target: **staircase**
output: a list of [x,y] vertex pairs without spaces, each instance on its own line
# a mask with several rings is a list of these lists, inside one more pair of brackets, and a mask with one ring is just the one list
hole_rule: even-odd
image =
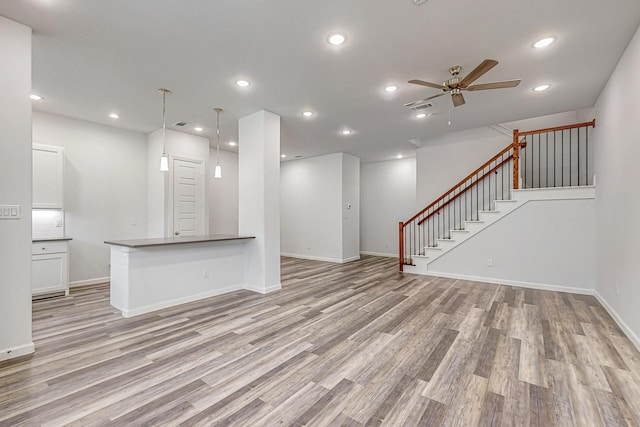
[[[429,270],[429,264],[457,246],[468,240],[534,198],[553,199],[564,187],[590,187],[593,183],[593,157],[589,143],[589,129],[595,126],[595,120],[589,122],[524,132],[513,130],[513,142],[491,158],[437,199],[407,221],[399,223],[399,271],[426,274]],[[534,191],[530,189],[550,189],[546,192]],[[571,197],[582,197],[573,191]]]

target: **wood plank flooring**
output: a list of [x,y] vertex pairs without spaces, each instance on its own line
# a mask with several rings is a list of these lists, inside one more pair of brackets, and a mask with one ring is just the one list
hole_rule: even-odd
[[396,259],[369,257],[344,265],[282,258],[282,290],[266,295],[241,291],[125,320],[110,305],[107,285],[74,290],[71,296],[33,302],[35,355],[0,363],[0,426],[43,425],[114,426],[416,426],[640,426],[640,354],[593,297],[396,273]]

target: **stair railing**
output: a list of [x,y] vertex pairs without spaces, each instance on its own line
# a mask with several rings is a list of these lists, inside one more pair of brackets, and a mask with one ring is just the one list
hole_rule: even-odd
[[521,132],[514,130],[512,143],[506,147],[462,180],[429,205],[405,222],[399,222],[399,270],[403,272],[403,265],[412,265],[412,256],[424,253],[426,247],[438,247],[438,240],[451,238],[450,231],[463,229],[466,221],[478,221],[480,211],[494,210],[496,200],[509,200],[511,196],[511,189],[528,188],[538,188],[580,185],[593,185],[593,177],[590,173],[593,169],[593,147],[589,145],[589,127],[595,127],[595,118],[592,122]]
[[511,143],[430,204],[407,221],[399,223],[399,259],[400,271],[403,271],[403,266],[413,264],[411,259],[414,254],[422,254],[425,247],[438,247],[438,239],[450,239],[450,230],[459,230],[464,228],[465,221],[471,221],[478,220],[478,212],[484,210],[492,210],[496,199],[509,199],[512,185],[518,186],[518,165],[519,151],[526,146],[515,139],[516,143]]
[[589,122],[525,132],[514,131],[514,138],[521,139],[527,144],[527,149],[522,151],[522,188],[543,188],[593,185],[593,144],[590,144],[590,128],[595,127],[595,119]]

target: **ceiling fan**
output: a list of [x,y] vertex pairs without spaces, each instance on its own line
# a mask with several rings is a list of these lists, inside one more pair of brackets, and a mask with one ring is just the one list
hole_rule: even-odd
[[498,61],[486,59],[465,77],[460,79],[459,74],[462,66],[454,66],[448,69],[452,77],[442,84],[433,83],[415,79],[407,81],[411,83],[443,90],[443,92],[437,95],[413,102],[405,104],[405,107],[416,107],[424,104],[429,100],[439,97],[448,93],[451,93],[453,103],[455,107],[465,104],[465,100],[462,93],[465,90],[472,91],[493,89],[517,87],[521,80],[510,80],[483,84],[471,85],[471,84],[498,64]]

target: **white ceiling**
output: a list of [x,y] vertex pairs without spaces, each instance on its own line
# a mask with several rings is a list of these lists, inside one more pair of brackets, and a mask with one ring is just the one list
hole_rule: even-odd
[[[147,133],[161,126],[161,96],[156,90],[163,86],[174,92],[167,100],[167,122],[187,121],[205,128],[204,134],[215,145],[215,114],[211,108],[221,107],[221,141],[237,139],[237,119],[264,108],[282,116],[282,153],[309,156],[345,151],[367,162],[414,154],[415,147],[408,140],[434,136],[448,132],[592,106],[640,22],[639,0],[430,0],[418,7],[410,0],[253,0],[1,0],[0,15],[33,27],[33,90],[46,98],[33,106],[37,110]],[[449,95],[435,99],[431,117],[419,120],[402,104],[439,93],[435,90],[406,83],[410,78],[441,82],[448,78],[448,67],[461,64],[463,76],[488,57],[501,63],[475,83],[522,78],[518,88],[465,93],[467,104],[453,110]],[[347,42],[341,47],[330,46],[325,39],[332,30],[347,33]],[[557,37],[557,42],[545,50],[534,49],[531,44],[548,34]],[[238,88],[233,82],[242,77],[253,83],[247,89]],[[545,82],[552,85],[545,93],[535,93],[530,89]],[[384,93],[383,86],[394,83],[401,88],[394,94]],[[317,114],[309,120],[299,114],[308,108]],[[343,127],[355,130],[348,138],[338,134]],[[118,122],[106,117],[113,110],[122,115]],[[450,107],[453,124],[447,126]]]

